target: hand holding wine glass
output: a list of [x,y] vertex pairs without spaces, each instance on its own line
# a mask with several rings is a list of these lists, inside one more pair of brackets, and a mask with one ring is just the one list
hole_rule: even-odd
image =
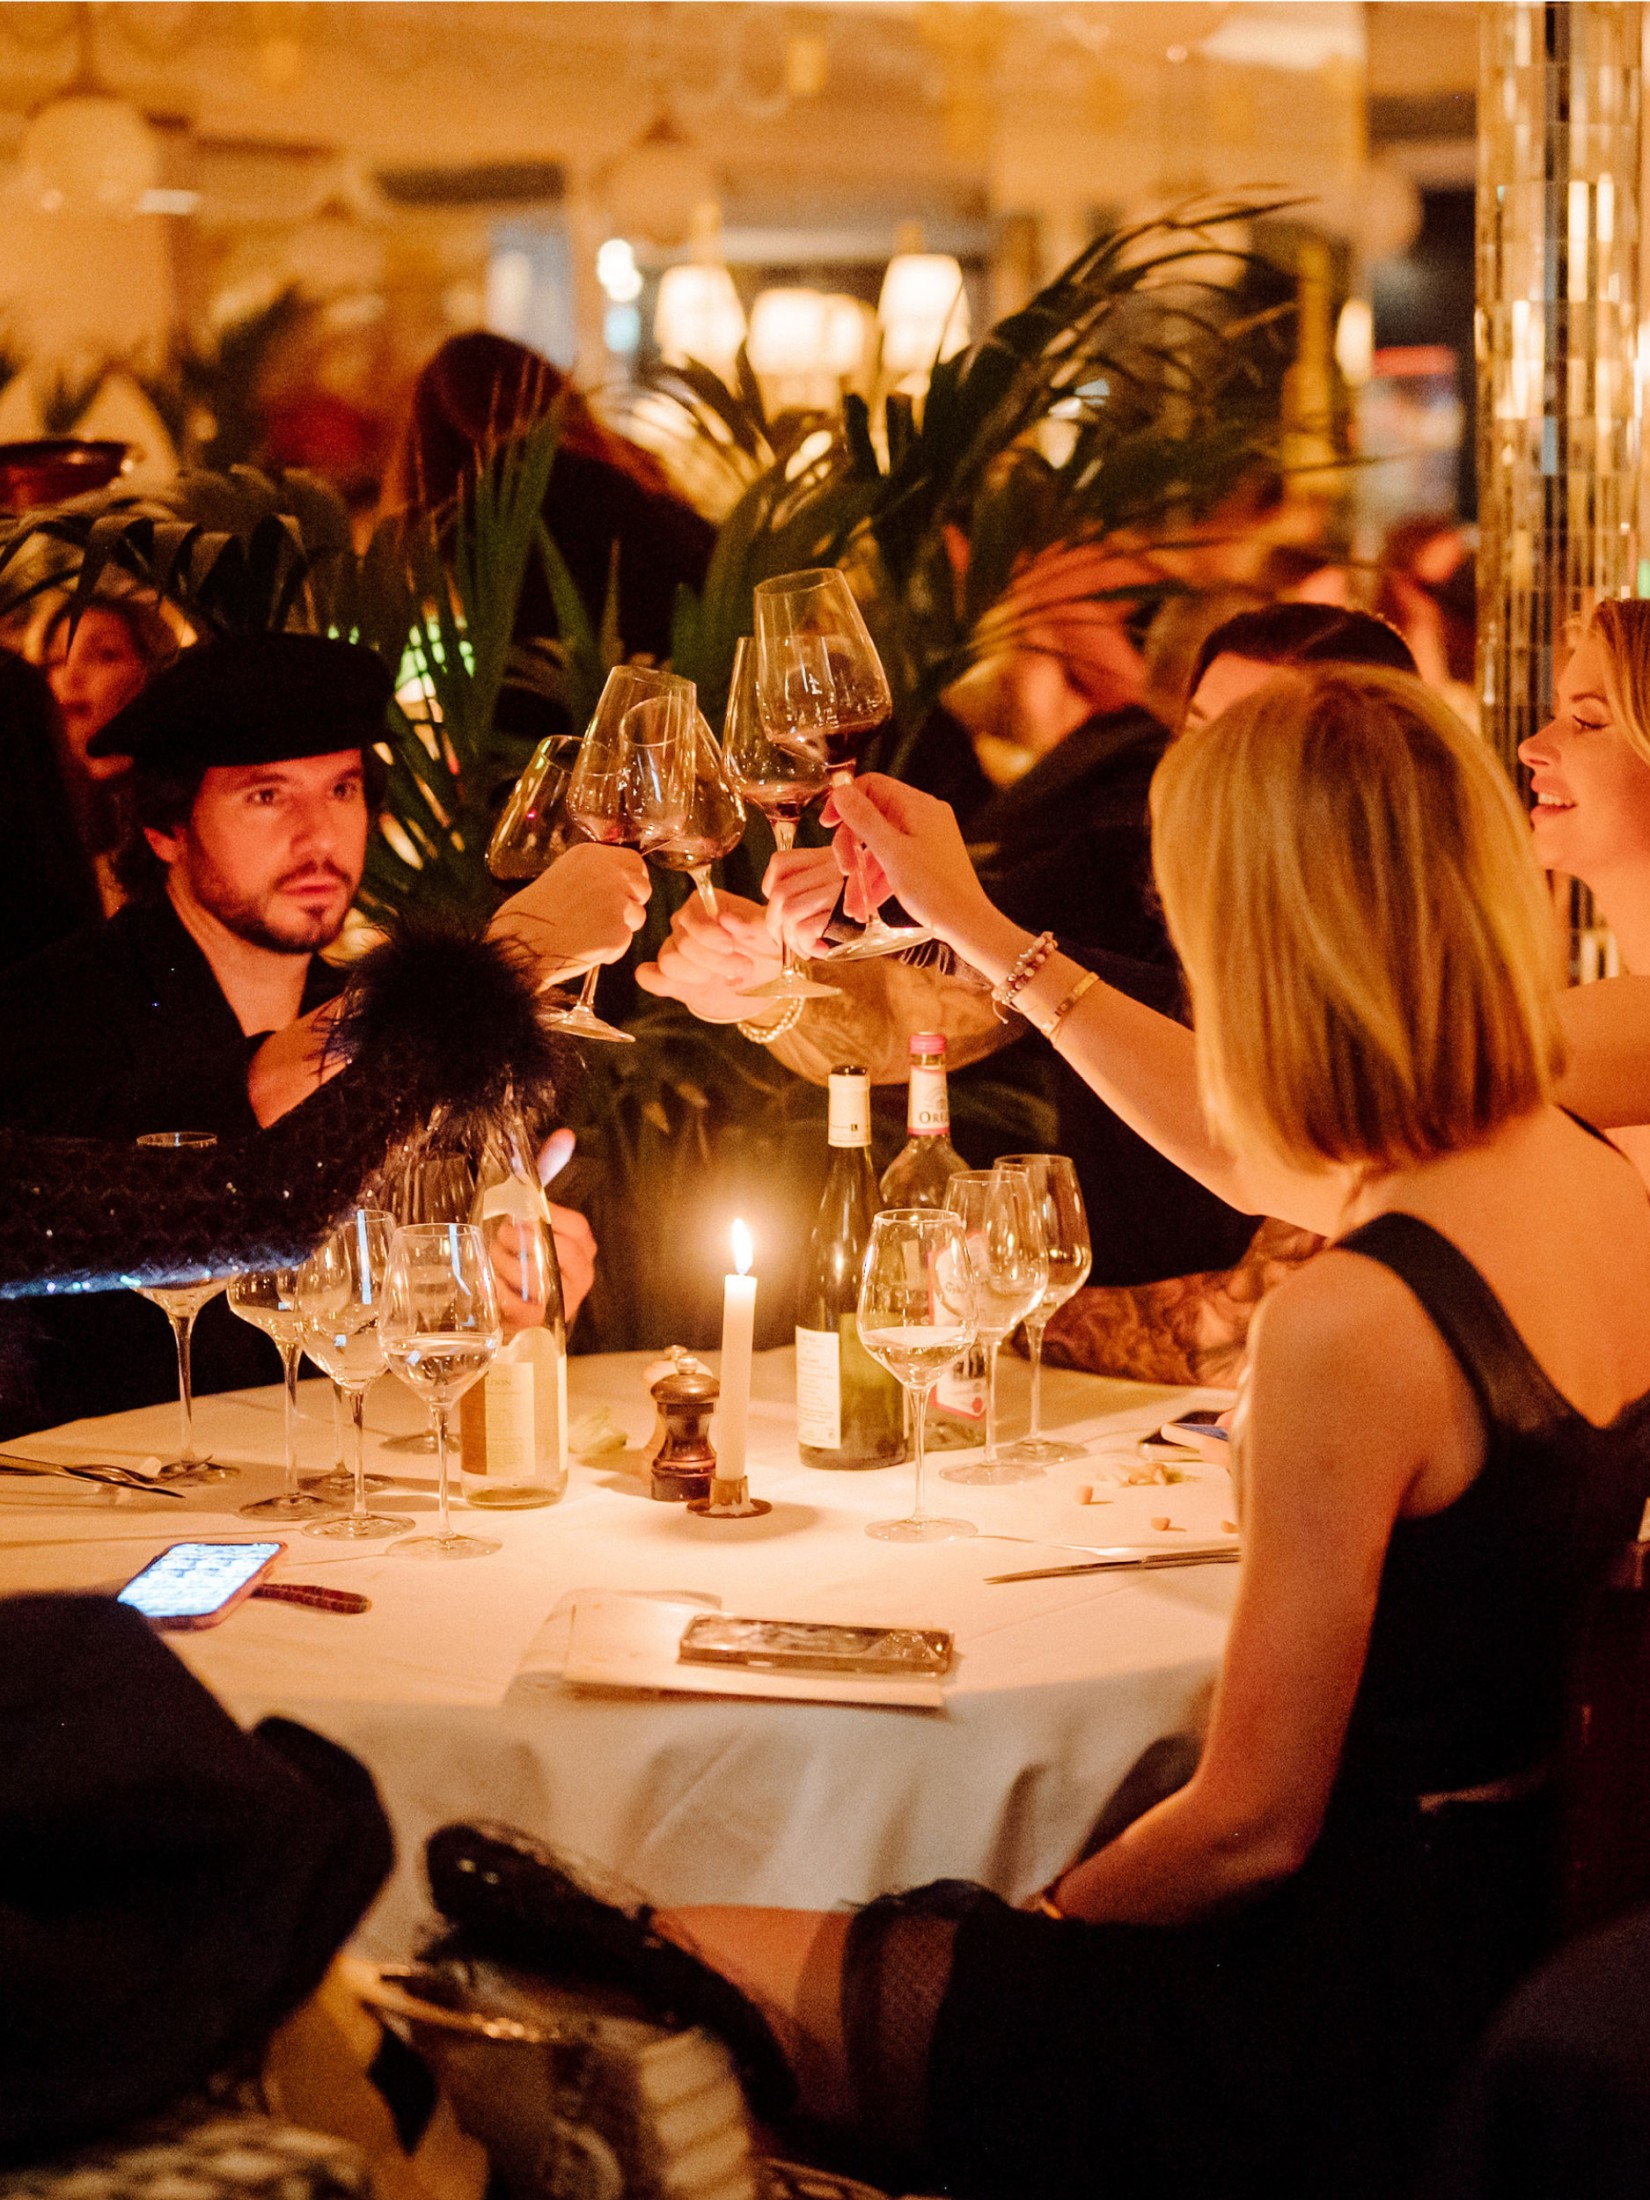
[[952,1177],[946,1188],[946,1208],[961,1221],[973,1289],[978,1339],[988,1350],[986,1442],[983,1460],[942,1470],[947,1480],[993,1485],[1031,1478],[1043,1472],[1040,1464],[1007,1462],[999,1456],[996,1442],[998,1353],[1004,1338],[1039,1305],[1048,1282],[1048,1258],[1040,1209],[1026,1168],[1001,1164],[990,1171],[965,1171]]
[[[760,809],[767,818],[778,855],[787,855],[793,847],[798,823],[810,805],[824,795],[828,782],[823,757],[811,748],[782,746],[769,738],[758,703],[756,645],[750,637],[741,637],[737,644],[724,733],[724,756],[728,777],[750,805]],[[746,997],[754,999],[801,1000],[838,996],[841,990],[809,978],[786,943],[779,975],[746,988]]]
[[1044,1333],[1051,1317],[1085,1282],[1092,1266],[1092,1248],[1082,1194],[1073,1160],[1063,1155],[1031,1154],[1002,1157],[1002,1166],[1021,1166],[1027,1171],[1042,1220],[1048,1256],[1048,1282],[1039,1305],[1025,1317],[1032,1371],[1030,1425],[1027,1436],[1004,1450],[1004,1459],[1037,1466],[1074,1460],[1084,1455],[1082,1446],[1043,1436],[1041,1421],[1041,1376]]
[[481,1379],[502,1345],[503,1329],[488,1251],[481,1230],[472,1224],[417,1224],[396,1232],[385,1277],[384,1346],[391,1369],[431,1406],[435,1419],[438,1455],[438,1526],[435,1534],[410,1537],[394,1547],[398,1555],[441,1560],[484,1556],[499,1550],[497,1541],[459,1534],[451,1527],[449,1475],[450,1413],[464,1392]]
[[858,1303],[858,1329],[864,1347],[906,1390],[909,1397],[914,1448],[915,1499],[912,1513],[902,1519],[872,1523],[865,1532],[876,1539],[904,1542],[950,1541],[977,1533],[973,1522],[932,1516],[924,1511],[925,1428],[929,1397],[936,1380],[975,1342],[976,1322],[973,1287],[962,1223],[954,1213],[932,1209],[888,1209],[874,1217]]
[[[772,744],[821,764],[833,787],[852,781],[862,747],[888,724],[893,706],[886,674],[843,572],[833,567],[784,574],[759,584],[753,593],[757,654],[756,689],[763,726]],[[862,936],[830,951],[826,959],[863,959],[911,947],[931,936],[924,926],[888,927],[872,908]]]
[[[696,709],[694,683],[645,668],[621,666],[610,671],[573,769],[564,800],[569,819],[585,837],[605,846],[639,848],[645,852],[668,841],[682,829],[689,808],[689,737]],[[631,1036],[594,1015],[595,965],[591,965],[576,1005],[559,1019],[561,1028],[580,1035],[629,1044]]]

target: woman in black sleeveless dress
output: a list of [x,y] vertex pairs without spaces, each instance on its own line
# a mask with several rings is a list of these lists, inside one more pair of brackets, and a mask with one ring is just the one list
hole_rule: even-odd
[[[1517,800],[1489,754],[1413,679],[1348,669],[1281,676],[1172,748],[1153,783],[1154,863],[1172,934],[1192,990],[1201,1095],[1182,1142],[1220,1150],[1254,1210],[1286,1216],[1337,1242],[1268,1297],[1255,1323],[1232,1449],[1244,1563],[1204,1751],[1192,1779],[1017,1912],[983,1889],[942,1883],[844,1917],[727,1908],[639,1921],[706,1958],[769,2013],[811,2111],[902,2160],[908,2185],[985,2200],[1369,2200],[1402,2193],[1442,2095],[1495,2004],[1544,1945],[1552,1890],[1553,1774],[1569,1650],[1586,1597],[1638,1524],[1650,1482],[1650,1209],[1628,1163],[1551,1104],[1563,1053],[1550,974],[1550,915]],[[986,903],[944,805],[874,776],[834,798],[899,895],[1088,1075],[1107,1043],[1159,1044],[1155,1018],[1130,1026],[1072,963],[1033,944]],[[452,1884],[481,1865],[431,1848]]]

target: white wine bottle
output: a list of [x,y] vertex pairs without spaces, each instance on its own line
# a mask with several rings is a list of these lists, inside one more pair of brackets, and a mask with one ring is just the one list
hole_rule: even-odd
[[[883,1174],[880,1187],[883,1207],[944,1207],[948,1182],[968,1167],[951,1142],[945,1035],[939,1033],[917,1033],[909,1038],[910,1069],[907,1143]],[[956,1449],[984,1443],[987,1368],[984,1350],[976,1344],[942,1374],[933,1392],[927,1436],[932,1449]]]
[[524,1126],[514,1113],[502,1117],[490,1136],[478,1175],[473,1217],[487,1242],[502,1300],[533,1310],[528,1319],[506,1324],[505,1342],[482,1379],[463,1394],[459,1410],[462,1487],[468,1503],[486,1508],[524,1509],[552,1504],[565,1492],[568,1476],[568,1420],[565,1333],[561,1288],[547,1201],[538,1180]]
[[834,1469],[876,1468],[897,1461],[904,1452],[902,1390],[892,1377],[865,1351],[858,1333],[857,1308],[864,1256],[879,1198],[871,1157],[870,1079],[864,1070],[843,1067],[829,1077],[829,1167],[817,1217],[804,1255],[799,1292],[796,1349],[799,1454],[806,1465]]

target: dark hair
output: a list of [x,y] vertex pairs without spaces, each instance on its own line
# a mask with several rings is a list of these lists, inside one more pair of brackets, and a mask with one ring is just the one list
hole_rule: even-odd
[[[208,767],[198,765],[167,768],[136,763],[122,782],[123,835],[111,866],[120,885],[132,901],[153,903],[164,895],[168,867],[153,851],[145,830],[171,834],[188,824]],[[375,746],[361,749],[364,796],[370,813],[376,817],[387,792],[389,767]]]
[[1236,614],[1206,636],[1195,660],[1186,694],[1193,695],[1210,665],[1224,654],[1279,667],[1324,663],[1363,665],[1414,674],[1418,671],[1411,650],[1396,628],[1369,613],[1310,603],[1284,602]]

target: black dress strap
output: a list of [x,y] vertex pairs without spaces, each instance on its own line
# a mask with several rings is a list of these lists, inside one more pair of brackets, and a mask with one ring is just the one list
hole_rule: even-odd
[[1461,1366],[1488,1424],[1521,1433],[1536,1433],[1562,1417],[1581,1418],[1543,1372],[1480,1271],[1448,1238],[1419,1218],[1400,1211],[1381,1214],[1337,1241],[1339,1249],[1357,1252],[1387,1267],[1411,1290]]

